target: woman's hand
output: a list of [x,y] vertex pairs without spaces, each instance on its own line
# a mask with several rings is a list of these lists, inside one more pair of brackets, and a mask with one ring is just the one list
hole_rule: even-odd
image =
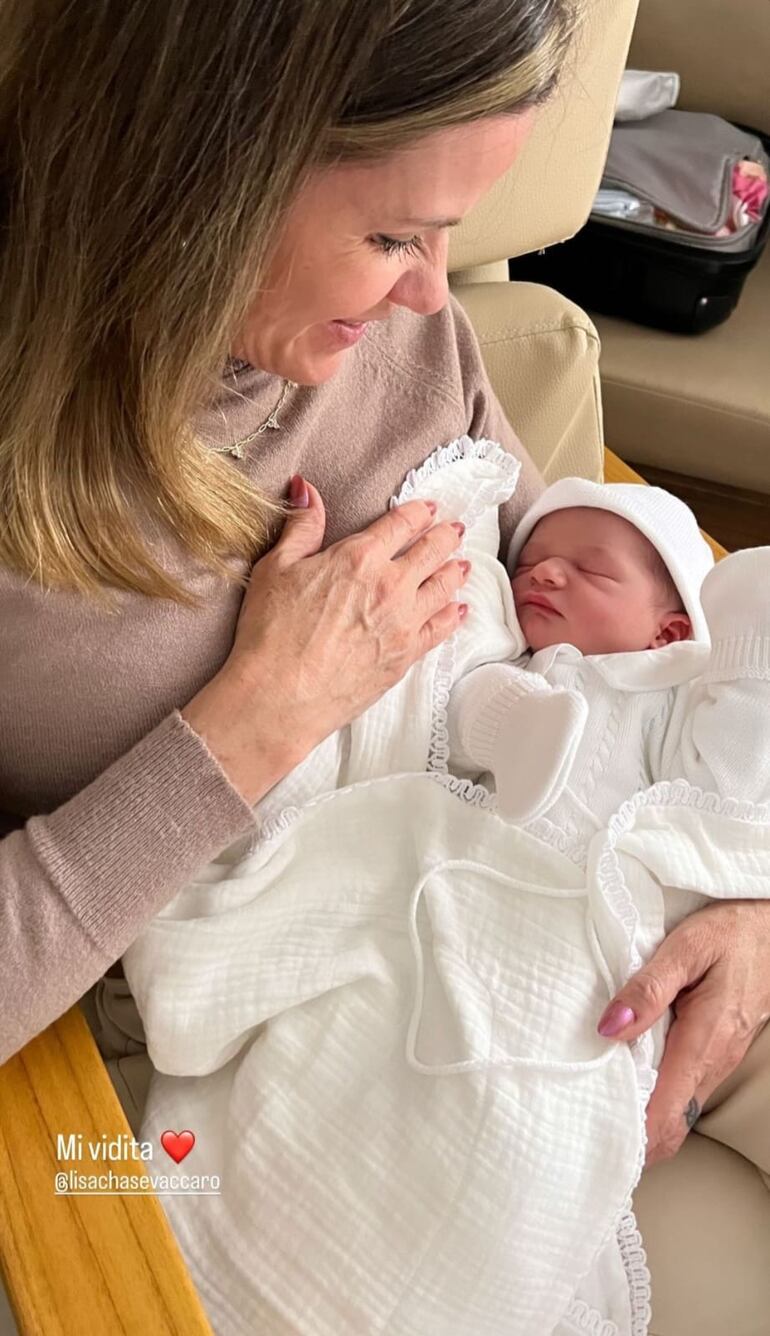
[[755,1037],[770,1017],[770,902],[735,900],[710,905],[683,920],[663,942],[653,957],[616,995],[599,1024],[600,1033],[628,1042],[643,1033],[673,1004],[675,1016],[670,1028],[656,1086],[647,1111],[647,1165],[674,1156],[713,1091],[738,1066]]
[[434,503],[414,500],[388,512],[368,527],[320,552],[325,526],[324,506],[316,489],[298,479],[298,509],[289,516],[275,546],[254,565],[242,605],[231,654],[218,675],[181,713],[200,732],[246,799],[252,804],[328,735],[356,718],[402,678],[412,664],[456,631],[468,608],[453,598],[468,577],[469,563],[449,559],[462,540],[463,525],[433,522]]

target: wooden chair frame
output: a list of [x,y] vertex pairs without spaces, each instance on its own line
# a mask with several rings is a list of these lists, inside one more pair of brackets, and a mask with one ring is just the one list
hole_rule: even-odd
[[[63,1169],[57,1157],[57,1134],[82,1134],[84,1141],[132,1135],[100,1055],[77,1005],[0,1068],[0,1266],[21,1336],[71,1336],[75,1333],[149,1336],[212,1336],[210,1327],[158,1199],[149,1194],[117,1196],[55,1195],[55,1175]],[[615,456],[606,451],[605,481],[643,481]],[[111,1165],[116,1171],[141,1173],[148,1166],[139,1161],[127,1160]],[[725,550],[709,539],[718,558]],[[83,1170],[93,1172],[90,1162]]]

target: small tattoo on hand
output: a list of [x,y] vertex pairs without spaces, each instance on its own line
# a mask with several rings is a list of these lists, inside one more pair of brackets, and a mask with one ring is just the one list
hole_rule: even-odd
[[694,1096],[689,1102],[687,1107],[683,1114],[688,1130],[692,1128],[699,1118],[702,1110]]

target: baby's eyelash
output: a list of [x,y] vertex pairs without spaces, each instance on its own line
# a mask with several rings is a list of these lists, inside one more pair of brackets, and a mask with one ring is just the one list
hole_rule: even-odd
[[423,253],[423,243],[420,237],[416,236],[406,241],[388,237],[380,234],[375,237],[373,243],[377,248],[388,256],[414,256]]

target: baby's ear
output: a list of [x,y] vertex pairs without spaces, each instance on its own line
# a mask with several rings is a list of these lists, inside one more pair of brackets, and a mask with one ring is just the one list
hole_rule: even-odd
[[692,638],[692,628],[690,618],[682,611],[663,614],[659,622],[658,632],[649,648],[658,648]]

